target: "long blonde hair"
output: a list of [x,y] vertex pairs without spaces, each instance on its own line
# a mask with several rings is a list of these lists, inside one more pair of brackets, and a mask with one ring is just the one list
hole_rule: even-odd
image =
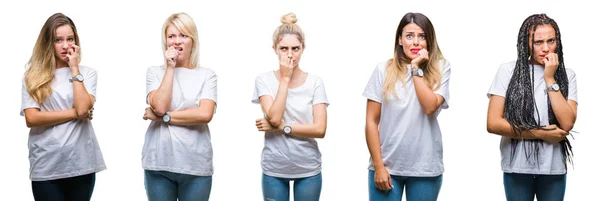
[[305,39],[304,34],[301,28],[296,24],[297,20],[296,15],[293,13],[289,13],[284,15],[281,17],[281,23],[282,23],[275,31],[273,35],[273,46],[276,46],[277,44],[285,35],[290,34],[295,35],[297,38],[302,44],[302,49],[306,48],[305,47]]
[[420,13],[407,13],[402,19],[399,24],[397,30],[394,40],[394,57],[388,61],[386,69],[386,74],[383,87],[384,97],[388,97],[390,92],[396,97],[398,97],[395,86],[396,82],[400,79],[404,87],[406,83],[405,76],[407,73],[408,69],[407,65],[411,63],[411,61],[404,52],[402,47],[398,42],[402,35],[402,29],[408,24],[413,23],[422,28],[425,34],[429,59],[425,66],[420,67],[423,71],[424,75],[423,77],[428,87],[434,90],[438,88],[440,84],[441,76],[440,63],[443,63],[444,67],[446,62],[437,43],[434,27],[428,18],[424,15]]
[[76,27],[72,20],[62,13],[57,13],[49,17],[41,29],[37,40],[34,47],[32,55],[27,64],[28,68],[25,73],[24,80],[25,81],[26,89],[35,101],[40,105],[52,92],[51,85],[54,78],[55,70],[57,66],[58,57],[54,48],[54,44],[56,40],[56,29],[64,25],[68,25],[72,28],[74,35],[74,40],[76,45],[80,45],[79,39]]
[[[190,56],[190,62],[193,68],[197,67],[199,63],[199,46],[198,33],[196,25],[192,18],[186,13],[182,12],[180,13],[176,13],[167,18],[163,25],[162,30],[162,42],[163,52],[167,50],[166,34],[167,28],[171,25],[175,26],[180,32],[189,36],[192,40],[193,45],[192,46],[192,50]],[[165,58],[165,63],[167,62]]]

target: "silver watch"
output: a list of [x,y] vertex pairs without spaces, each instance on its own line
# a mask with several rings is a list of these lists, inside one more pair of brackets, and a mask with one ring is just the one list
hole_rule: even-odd
[[545,93],[547,93],[551,91],[559,91],[560,89],[559,85],[556,83],[553,84],[545,89]]
[[72,77],[74,78],[69,79],[69,82],[77,81],[82,82],[84,81],[84,79],[83,75],[79,74],[76,75]]
[[285,125],[283,128],[283,130],[284,134],[288,135],[291,134],[292,130],[291,126],[289,125]]
[[166,115],[163,115],[162,119],[164,123],[169,123],[171,119],[169,112],[170,113],[168,110],[165,114]]
[[423,73],[422,69],[418,68],[413,68],[412,71],[412,76],[416,76],[423,77]]

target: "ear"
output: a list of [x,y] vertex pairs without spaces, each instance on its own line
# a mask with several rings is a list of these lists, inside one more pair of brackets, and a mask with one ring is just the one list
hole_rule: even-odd
[[399,38],[398,41],[399,46],[402,46],[403,45],[402,42],[401,38]]
[[275,53],[277,54],[277,50],[275,45],[272,46],[272,47]]

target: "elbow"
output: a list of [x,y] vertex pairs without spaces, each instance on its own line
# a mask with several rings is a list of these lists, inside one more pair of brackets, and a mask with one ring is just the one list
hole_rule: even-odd
[[78,109],[76,112],[78,117],[79,118],[83,118],[88,116],[89,114],[89,110]]
[[205,115],[200,115],[197,120],[198,123],[201,124],[205,124],[210,123],[213,117],[213,116],[212,112],[211,114]]
[[568,133],[569,132],[573,129],[574,125],[575,124],[570,123],[572,124],[561,125],[562,129],[566,132]]
[[36,123],[35,122],[32,118],[25,116],[26,124],[27,127],[29,128],[36,127]]
[[428,115],[431,115],[437,112],[438,108],[436,107],[432,107],[428,108],[424,108],[424,112]]
[[269,122],[273,127],[277,128],[279,127],[281,123],[281,119],[277,119],[273,118],[274,119],[269,118],[268,120]]
[[322,128],[317,128],[316,133],[316,138],[324,138],[326,133],[326,128],[324,127]]
[[496,134],[497,132],[497,127],[493,122],[488,120],[487,123],[487,132],[489,133]]

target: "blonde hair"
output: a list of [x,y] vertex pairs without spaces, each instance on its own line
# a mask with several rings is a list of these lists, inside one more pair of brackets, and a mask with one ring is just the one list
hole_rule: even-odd
[[76,27],[72,20],[68,17],[61,13],[56,13],[49,17],[41,29],[33,50],[32,55],[27,64],[28,67],[25,73],[24,79],[27,91],[38,104],[41,104],[52,92],[51,85],[54,78],[55,70],[57,67],[57,57],[54,45],[56,38],[56,29],[64,25],[68,25],[73,29],[75,45],[80,46],[79,38]]
[[[199,63],[199,48],[198,33],[196,25],[192,18],[186,13],[182,12],[180,13],[176,13],[167,18],[163,25],[162,30],[162,44],[163,52],[167,50],[167,44],[166,40],[167,36],[166,33],[169,26],[172,25],[176,27],[180,32],[189,36],[192,40],[193,46],[192,44],[192,49],[190,57],[190,62],[193,68],[197,67]],[[167,62],[165,58],[165,63]]]
[[297,38],[302,44],[302,47],[304,50],[305,46],[304,34],[301,28],[296,24],[297,20],[296,15],[293,13],[289,13],[287,14],[282,16],[281,19],[282,25],[278,26],[273,35],[273,46],[277,46],[277,44],[285,35],[290,34],[295,35]]
[[424,66],[419,66],[423,71],[424,77],[423,75],[424,80],[428,87],[434,90],[439,87],[441,79],[440,63],[444,63],[442,67],[445,67],[445,60],[437,43],[434,27],[428,18],[424,15],[420,13],[407,13],[402,19],[399,24],[394,41],[395,45],[393,58],[389,60],[386,69],[386,74],[383,87],[384,97],[387,97],[391,93],[397,98],[398,96],[396,92],[395,85],[398,80],[401,80],[404,87],[406,83],[405,76],[407,73],[408,69],[407,65],[411,63],[411,61],[404,53],[403,48],[398,41],[402,36],[402,29],[408,24],[413,23],[422,28],[424,32],[427,45],[427,50],[429,53],[429,58]]

